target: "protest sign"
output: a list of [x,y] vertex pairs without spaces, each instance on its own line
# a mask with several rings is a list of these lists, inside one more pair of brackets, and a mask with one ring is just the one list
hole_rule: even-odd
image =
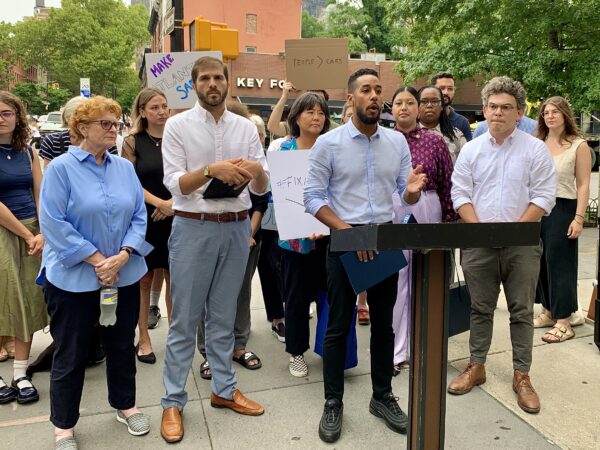
[[327,227],[305,211],[303,200],[303,192],[309,166],[310,150],[299,150],[297,151],[276,151],[267,153],[270,174],[271,184],[276,221],[280,239],[285,240],[309,237],[312,233],[321,233],[329,236],[329,228]]
[[159,89],[165,93],[168,101],[169,108],[174,109],[187,109],[192,108],[197,100],[197,97],[192,85],[191,72],[193,66],[196,60],[205,56],[212,56],[222,61],[222,53],[219,51],[207,51],[205,52],[183,52],[161,53],[149,53],[145,55],[146,63],[147,86]]
[[340,39],[307,39],[285,40],[286,77],[298,90],[322,89],[341,88],[346,89],[348,74],[348,40],[344,38]]

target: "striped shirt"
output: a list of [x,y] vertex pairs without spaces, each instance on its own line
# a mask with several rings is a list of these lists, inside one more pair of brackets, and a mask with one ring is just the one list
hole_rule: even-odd
[[[42,141],[39,156],[46,160],[50,161],[66,152],[71,144],[69,132],[68,130],[65,130],[47,135]],[[118,154],[116,145],[109,149],[109,153],[116,155]]]

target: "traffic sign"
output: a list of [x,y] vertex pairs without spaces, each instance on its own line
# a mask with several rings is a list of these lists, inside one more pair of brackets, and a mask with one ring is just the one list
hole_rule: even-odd
[[84,97],[89,98],[91,97],[90,80],[89,78],[80,78],[80,95]]

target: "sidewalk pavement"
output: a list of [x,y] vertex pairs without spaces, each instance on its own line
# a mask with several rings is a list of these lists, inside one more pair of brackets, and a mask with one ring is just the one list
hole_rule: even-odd
[[[289,374],[284,346],[273,337],[265,315],[258,277],[254,277],[252,311],[253,326],[248,348],[259,355],[264,366],[253,372],[235,363],[240,390],[266,407],[266,413],[259,417],[245,417],[228,410],[210,408],[210,383],[200,378],[198,369],[202,359],[197,353],[187,385],[189,400],[184,413],[185,436],[181,444],[167,445],[160,436],[162,369],[168,322],[164,316],[158,328],[150,332],[158,362],[154,365],[137,364],[137,401],[142,410],[151,416],[151,432],[145,437],[133,437],[115,419],[115,411],[108,405],[104,364],[88,369],[81,406],[81,418],[75,430],[80,449],[150,448],[207,449],[259,448],[264,449],[359,449],[363,448],[406,449],[406,436],[394,433],[368,411],[370,395],[369,327],[358,327],[359,366],[346,372],[344,423],[342,437],[337,443],[328,445],[320,441],[317,430],[323,406],[322,359],[311,351],[305,353],[310,372],[306,378],[295,378]],[[542,330],[535,330],[532,382],[541,397],[542,409],[538,415],[527,414],[518,407],[512,388],[511,350],[506,302],[502,296],[495,317],[495,333],[487,364],[487,383],[464,396],[447,396],[445,449],[561,449],[587,450],[600,447],[600,430],[597,425],[597,410],[600,388],[597,381],[600,370],[600,355],[593,341],[593,327],[588,323],[575,329],[576,337],[564,343],[551,345],[541,342]],[[24,449],[53,449],[53,428],[49,421],[49,376],[47,372],[35,375],[34,382],[40,393],[40,401],[31,405],[0,405],[1,448]],[[579,296],[581,309],[587,311],[594,277],[597,230],[586,229],[580,243],[580,273]],[[448,353],[448,380],[457,375],[468,363],[468,332],[450,339]],[[404,411],[408,410],[408,371],[393,379],[394,390]],[[32,351],[33,359],[50,341],[50,335],[40,332],[35,335]],[[0,375],[9,381],[12,376],[12,363],[0,363]],[[311,321],[313,340],[316,318]]]

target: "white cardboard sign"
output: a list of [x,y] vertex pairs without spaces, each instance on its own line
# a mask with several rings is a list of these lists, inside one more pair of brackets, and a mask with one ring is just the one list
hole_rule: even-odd
[[309,168],[309,162],[310,150],[298,150],[296,151],[273,151],[267,153],[276,221],[280,239],[285,240],[309,237],[312,233],[321,233],[329,236],[329,228],[305,211],[303,200],[303,192]]
[[205,52],[182,52],[160,53],[149,53],[145,54],[146,62],[147,85],[162,90],[167,97],[169,108],[174,109],[188,109],[193,107],[197,100],[197,96],[192,85],[191,72],[193,66],[196,60],[205,56],[212,56],[222,61],[222,53],[219,51],[207,51]]

